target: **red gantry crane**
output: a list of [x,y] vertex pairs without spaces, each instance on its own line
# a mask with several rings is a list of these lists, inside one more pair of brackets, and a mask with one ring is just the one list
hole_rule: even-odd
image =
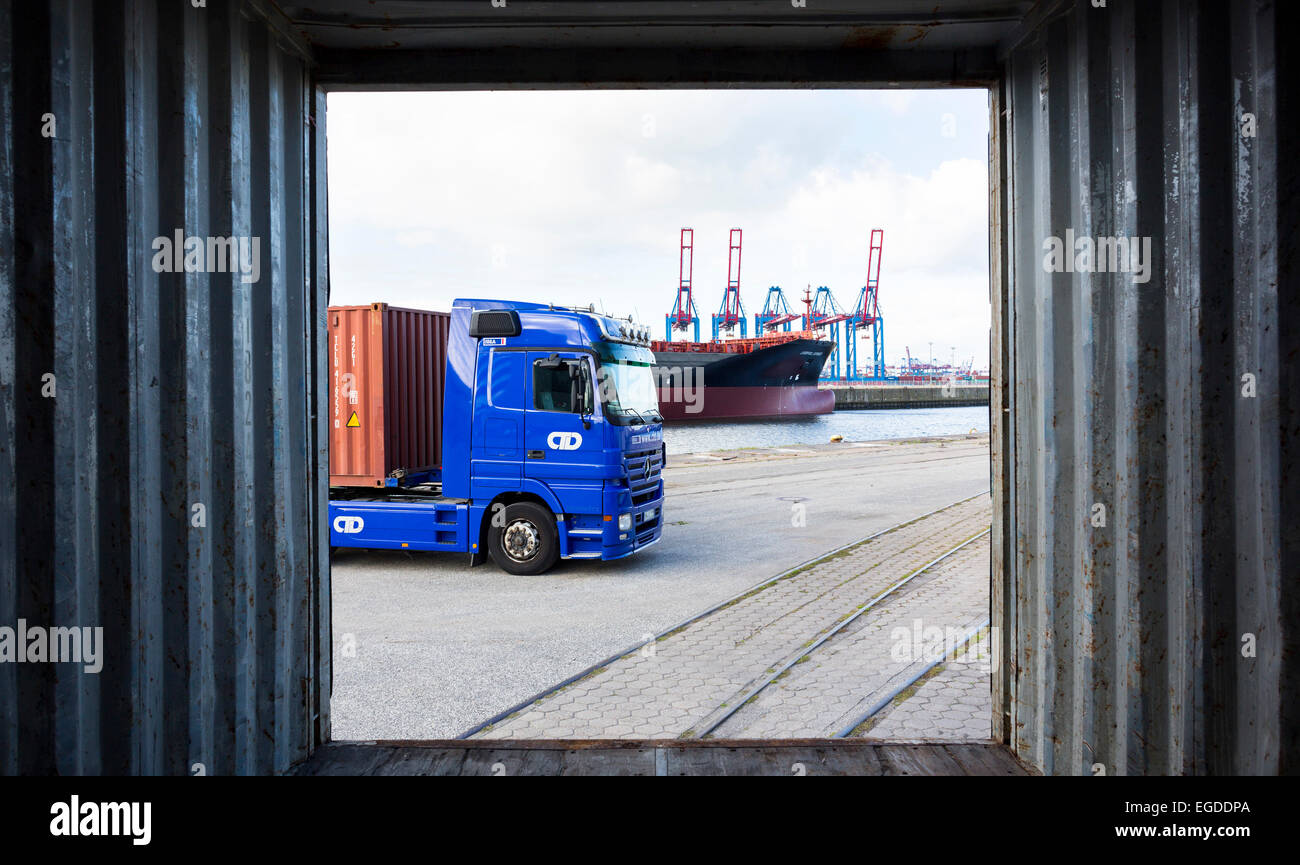
[[740,276],[742,233],[741,228],[733,228],[730,232],[728,269],[728,279],[721,306],[712,318],[712,339],[716,341],[724,330],[730,336],[738,324],[741,338],[747,337],[747,327],[744,309],[740,296]]
[[693,342],[699,342],[699,317],[693,300],[691,288],[693,269],[693,228],[682,228],[680,236],[679,283],[677,294],[672,311],[666,318],[666,341],[672,342],[675,329],[684,331],[693,326]]
[[[850,380],[883,379],[887,375],[884,351],[884,325],[879,306],[879,279],[883,246],[883,229],[876,228],[871,233],[866,285],[860,290],[856,305],[846,325],[846,375]],[[858,371],[858,340],[860,335],[871,340],[871,364],[864,370]]]

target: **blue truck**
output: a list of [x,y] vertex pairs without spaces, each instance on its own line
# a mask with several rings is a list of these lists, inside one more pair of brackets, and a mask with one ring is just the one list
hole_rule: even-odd
[[664,490],[661,474],[666,459],[648,328],[587,310],[521,302],[463,299],[453,302],[446,351],[445,387],[441,404],[441,466],[388,478],[380,489],[331,487],[329,518],[331,547],[459,552],[471,554],[471,566],[489,558],[510,574],[529,575],[547,572],[560,558],[613,560],[626,557],[661,540]]

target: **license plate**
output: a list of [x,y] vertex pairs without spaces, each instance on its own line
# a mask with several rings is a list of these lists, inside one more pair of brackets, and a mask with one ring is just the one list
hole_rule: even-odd
[[651,508],[645,512],[643,518],[646,522],[656,517],[657,509]]

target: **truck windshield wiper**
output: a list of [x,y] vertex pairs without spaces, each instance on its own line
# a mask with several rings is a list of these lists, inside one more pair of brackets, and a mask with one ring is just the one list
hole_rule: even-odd
[[662,415],[657,410],[652,413],[647,421],[647,417],[637,410],[630,407],[621,406],[616,410],[621,416],[628,417],[635,417],[638,424],[655,423],[660,423],[663,419]]

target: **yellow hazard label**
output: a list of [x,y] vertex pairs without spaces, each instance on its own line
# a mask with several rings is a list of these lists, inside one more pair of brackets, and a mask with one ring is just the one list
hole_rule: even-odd
[[347,422],[346,426],[350,428],[360,427],[359,419],[356,411],[353,411],[350,417]]

